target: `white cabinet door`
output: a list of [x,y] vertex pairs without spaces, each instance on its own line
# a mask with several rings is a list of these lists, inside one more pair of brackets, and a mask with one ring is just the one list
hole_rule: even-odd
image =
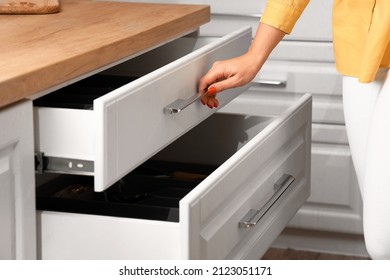
[[0,231],[0,259],[36,259],[35,199],[33,140],[32,103],[27,101],[13,106],[0,110],[0,124],[1,128],[0,135],[0,220],[1,224]]
[[362,221],[362,205],[360,193],[354,168],[352,162],[351,154],[348,146],[344,145],[337,145],[318,143],[312,144],[312,179],[311,184],[312,188],[311,195],[306,203],[299,211],[290,224],[292,227],[348,233],[359,234],[363,234]]

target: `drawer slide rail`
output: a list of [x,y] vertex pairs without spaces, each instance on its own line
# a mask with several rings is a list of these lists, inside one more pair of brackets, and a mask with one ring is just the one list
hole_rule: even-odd
[[83,175],[94,176],[94,162],[92,161],[76,159],[53,157],[45,156],[43,152],[35,152],[35,170],[37,174],[50,173],[72,174],[77,175]]

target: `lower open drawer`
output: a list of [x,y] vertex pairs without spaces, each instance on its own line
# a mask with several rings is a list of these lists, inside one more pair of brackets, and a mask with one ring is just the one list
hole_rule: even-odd
[[277,117],[261,117],[261,100],[253,99],[251,104],[258,104],[258,113],[250,116],[227,110],[212,116],[191,130],[104,192],[97,193],[93,191],[93,180],[72,175],[62,175],[37,188],[38,203],[39,253],[42,259],[251,259],[260,258],[307,198],[310,188],[311,96],[305,94]]

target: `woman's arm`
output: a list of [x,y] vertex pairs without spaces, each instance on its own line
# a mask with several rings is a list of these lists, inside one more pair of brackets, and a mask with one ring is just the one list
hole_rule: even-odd
[[227,60],[215,62],[209,71],[200,80],[198,89],[200,93],[207,93],[202,100],[202,103],[207,105],[211,108],[218,106],[218,102],[215,98],[215,95],[220,92],[227,89],[241,86],[251,82],[263,65],[272,51],[282,39],[286,33],[278,29],[263,23],[260,23],[253,41],[247,52],[241,56]]

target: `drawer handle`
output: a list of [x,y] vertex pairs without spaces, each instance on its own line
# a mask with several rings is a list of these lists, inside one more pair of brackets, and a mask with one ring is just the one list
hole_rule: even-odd
[[175,114],[179,113],[189,106],[190,105],[201,98],[203,95],[199,93],[196,94],[187,99],[178,99],[165,107],[164,109],[164,113],[167,114]]
[[274,190],[275,192],[267,203],[259,210],[251,209],[244,217],[239,223],[239,228],[247,228],[254,227],[274,204],[292,184],[296,180],[293,176],[288,174],[284,174],[274,185]]
[[262,14],[256,14],[242,13],[244,14],[236,13],[225,13],[213,12],[212,15],[222,16],[233,17],[246,17],[260,19],[262,16]]
[[280,87],[286,87],[287,85],[287,81],[283,80],[274,80],[258,79],[260,80],[256,80],[252,81],[252,85],[259,86],[263,86]]

